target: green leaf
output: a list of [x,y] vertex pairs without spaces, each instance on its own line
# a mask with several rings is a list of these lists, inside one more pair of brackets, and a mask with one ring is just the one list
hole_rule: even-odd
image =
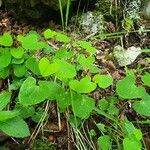
[[48,30],[44,31],[44,36],[46,39],[50,39],[55,37],[57,33],[57,32],[50,30],[52,29],[46,29]]
[[57,32],[50,30],[52,29],[46,29],[48,30],[44,31],[44,36],[46,39],[50,39],[53,38],[60,42],[62,42],[66,43],[70,42],[71,39],[67,36],[64,34]]
[[102,110],[107,110],[109,106],[109,104],[107,100],[105,99],[101,99],[99,102],[99,108]]
[[55,63],[50,64],[49,60],[47,58],[43,57],[39,62],[39,69],[42,76],[45,77],[49,76],[57,72],[59,68],[59,64]]
[[24,62],[24,58],[20,58],[20,59],[13,58],[11,64],[15,64],[18,65],[23,63]]
[[100,150],[109,150],[111,146],[110,136],[108,135],[102,135],[104,136],[100,136],[97,141],[97,142],[99,146]]
[[66,92],[62,89],[56,96],[57,103],[59,107],[61,110],[61,111],[65,111],[66,108],[70,105],[71,105],[71,96],[69,92]]
[[19,59],[23,57],[24,53],[24,49],[21,47],[17,47],[19,48],[11,48],[10,50],[11,54],[14,58]]
[[0,94],[0,111],[4,109],[10,101],[11,97],[11,93],[9,92],[5,92],[5,91],[1,93]]
[[[62,90],[61,86],[58,84],[54,82],[51,81],[47,82],[47,85],[49,89],[48,92],[49,92],[49,97],[48,98],[49,100],[54,100],[57,99],[58,95],[61,93]],[[46,83],[46,82],[45,82]],[[57,93],[57,94],[56,94]]]
[[80,80],[81,81],[75,80],[71,80],[69,83],[70,88],[75,91],[79,93],[89,93],[95,90],[96,88],[96,84],[92,82],[91,83],[91,78],[88,76],[85,77]]
[[150,95],[146,94],[147,95],[143,96],[141,101],[136,101],[134,102],[134,106],[133,107],[136,112],[141,115],[148,116],[150,116],[150,107],[149,109],[150,103]]
[[40,72],[37,59],[32,57],[31,57],[28,59],[27,60],[25,63],[25,66],[35,74],[38,75],[40,74]]
[[54,62],[60,66],[59,70],[56,72],[56,76],[61,79],[72,78],[76,76],[76,71],[74,66],[66,61],[57,59],[55,59]]
[[143,78],[141,78],[144,84],[150,87],[150,73],[146,73],[146,74],[141,77]]
[[92,65],[93,67],[93,64],[95,60],[95,58],[94,57],[90,57],[84,58],[86,57],[82,54],[79,55],[77,61],[78,59],[79,64],[81,64],[81,66],[85,69],[89,69]]
[[73,45],[75,47],[80,47],[84,49],[88,52],[92,54],[95,54],[96,52],[96,48],[93,47],[92,44],[86,41],[80,40],[81,41],[74,42]]
[[56,40],[60,42],[67,43],[68,43],[72,40],[66,35],[58,32],[55,37]]
[[5,79],[8,77],[10,72],[9,67],[5,67],[7,68],[0,69],[0,78]]
[[39,42],[38,39],[39,41],[39,36],[37,34],[33,33],[30,33],[25,36],[19,35],[17,38],[18,41],[22,43],[22,46],[24,49],[31,50],[35,51],[36,50],[45,48],[46,44],[43,42]]
[[135,86],[135,81],[136,79],[134,74],[128,74],[125,78],[117,82],[116,87],[116,91],[119,96],[125,99],[133,99],[140,98],[144,95],[145,95],[146,92],[144,88]]
[[74,92],[73,96],[73,100],[72,104],[73,104],[72,106],[74,114],[75,115],[80,118],[83,119],[84,119],[88,118],[93,109],[94,109],[95,103],[94,99],[85,95],[75,94]]
[[0,45],[5,46],[12,46],[13,42],[12,36],[8,33],[6,31],[0,38]]
[[2,122],[9,119],[13,118],[19,115],[19,111],[0,111],[0,122]]
[[12,90],[18,90],[21,86],[24,80],[25,79],[15,78],[17,79],[13,79],[13,80],[9,87],[11,91]]
[[19,104],[16,104],[15,109],[16,110],[20,112],[20,117],[22,117],[24,119],[31,117],[34,115],[35,111],[34,107],[23,106]]
[[119,110],[115,105],[111,104],[108,109],[108,114],[113,115],[118,115],[119,114]]
[[36,79],[32,77],[28,77],[23,83],[20,89],[19,94],[19,101],[22,105],[26,105],[26,106],[30,105],[34,105],[39,103],[47,99],[49,99],[56,98],[54,97],[58,91],[57,90],[59,89],[58,85],[54,84],[56,83],[45,81],[39,81],[37,86],[36,84]]
[[134,134],[137,140],[140,140],[138,141],[142,140],[142,133],[140,129],[136,129],[136,127],[133,131]]
[[1,48],[0,46],[0,69],[7,67],[10,63],[11,61],[11,55],[8,48]]
[[113,84],[113,78],[109,75],[98,75],[98,74],[94,76],[93,81],[96,83],[98,83],[98,86],[103,89],[105,89]]
[[56,51],[55,56],[55,58],[64,59],[68,59],[72,57],[73,56],[73,52],[68,50],[69,49],[64,48],[60,48],[60,49]]
[[15,65],[13,66],[14,70],[14,72],[15,76],[20,77],[22,77],[26,74],[27,70],[27,69],[24,64],[18,64],[20,65]]
[[4,122],[0,122],[0,130],[4,132],[6,134],[10,136],[18,138],[22,138],[26,137],[30,135],[30,132],[28,126],[25,121],[21,118],[20,117],[16,117],[11,119],[10,119]]
[[19,94],[19,102],[23,105],[32,105],[37,104],[43,101],[48,98],[49,94],[47,93],[49,88],[45,87],[41,82],[41,85],[40,83],[38,87],[36,84],[36,79],[35,79],[32,77],[28,77],[23,83],[20,89]]
[[138,141],[135,140],[127,137],[123,140],[123,144],[124,150],[133,150],[133,149],[137,150],[141,150],[141,146]]

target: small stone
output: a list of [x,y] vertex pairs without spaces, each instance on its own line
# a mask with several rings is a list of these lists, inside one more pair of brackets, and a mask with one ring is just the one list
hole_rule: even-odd
[[133,47],[135,46],[130,47],[127,49],[125,49],[119,45],[115,47],[114,48],[113,53],[115,58],[116,58],[117,61],[120,66],[125,66],[129,65],[134,62],[137,57],[142,53],[142,51],[140,47]]

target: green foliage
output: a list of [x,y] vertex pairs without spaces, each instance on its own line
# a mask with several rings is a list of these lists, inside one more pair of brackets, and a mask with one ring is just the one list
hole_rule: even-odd
[[88,118],[90,114],[94,108],[95,102],[94,104],[94,99],[91,98],[85,95],[75,94],[73,94],[73,98],[72,102],[73,106],[72,104],[74,115],[82,119]]
[[12,46],[13,42],[12,36],[8,33],[6,31],[0,38],[0,45],[3,46],[9,46],[7,47]]
[[[37,110],[38,106],[41,107],[44,102],[49,101],[54,101],[57,103],[58,109],[62,112],[68,111],[72,117],[69,118],[71,126],[77,128],[81,126],[82,120],[86,120],[94,113],[99,116],[103,116],[106,122],[95,122],[95,126],[98,130],[98,135],[95,129],[91,129],[90,136],[97,138],[97,143],[102,150],[110,149],[113,145],[115,143],[118,149],[128,149],[141,149],[142,147],[141,141],[143,137],[141,131],[133,126],[134,125],[125,118],[122,121],[118,116],[122,110],[120,108],[120,103],[132,103],[135,111],[142,116],[150,116],[149,106],[150,104],[150,96],[147,89],[150,85],[150,77],[148,72],[143,72],[141,77],[138,81],[140,80],[140,87],[137,83],[137,76],[133,71],[128,71],[123,79],[117,81],[116,86],[110,74],[101,74],[99,68],[95,66],[95,56],[96,50],[91,43],[83,40],[77,40],[64,34],[49,29],[44,32],[44,37],[42,37],[37,33],[32,31],[26,35],[18,35],[17,40],[20,45],[17,48],[12,46],[11,36],[7,32],[1,37],[0,58],[0,78],[1,80],[5,79],[9,81],[8,90],[6,85],[4,90],[0,92],[0,131],[13,137],[21,138],[30,136],[29,128],[27,124],[24,120],[30,118],[34,123],[40,121],[43,115],[47,116],[43,110]],[[105,92],[109,86],[114,87],[114,92],[110,93],[111,96],[106,96],[100,95],[101,99],[97,102],[93,97],[93,92],[96,90],[101,92]],[[54,45],[53,49],[48,44],[50,40],[54,40],[59,43],[57,49]],[[121,145],[116,144],[122,142]],[[3,42],[5,38],[7,41]],[[7,107],[8,105],[13,107]]]
[[[141,98],[144,94],[145,96],[145,89],[142,87],[137,87],[135,84],[136,78],[133,72],[130,73],[123,79],[118,82],[116,86],[116,91],[119,96],[125,99],[130,99]],[[128,94],[125,92],[128,91]]]
[[100,150],[109,150],[111,146],[110,137],[111,136],[106,135],[102,135],[104,136],[99,137],[98,142],[98,144],[100,148]]
[[150,87],[150,73],[146,73],[146,74],[142,76],[141,80],[142,80],[144,84]]
[[88,76],[85,77],[79,81],[77,80],[71,80],[69,83],[70,88],[75,91],[79,93],[89,93],[96,89],[96,84],[92,82],[91,83],[91,78]]
[[7,121],[0,122],[0,130],[7,134],[7,135],[12,136],[17,138],[21,138],[26,137],[30,135],[30,130],[29,132],[28,126],[22,118],[18,117],[14,117],[14,118],[6,120]]
[[110,86],[111,84],[112,86],[113,81],[112,77],[109,75],[95,75],[93,79],[95,83],[97,83],[100,88],[104,89]]
[[4,109],[10,101],[11,95],[11,93],[9,92],[1,92],[0,97],[0,111]]
[[48,59],[46,58],[42,58],[39,62],[39,68],[40,72],[43,77],[49,76],[55,73],[59,70],[59,65],[56,63],[54,63],[50,64]]

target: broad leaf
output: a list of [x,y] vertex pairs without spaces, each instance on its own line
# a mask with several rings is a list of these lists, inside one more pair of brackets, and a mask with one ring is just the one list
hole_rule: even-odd
[[109,135],[102,135],[104,136],[100,136],[97,141],[97,142],[99,146],[100,150],[109,150],[111,147],[111,141],[109,140],[111,140]]
[[79,93],[89,93],[95,90],[96,88],[96,84],[92,82],[91,83],[91,78],[88,76],[85,77],[80,80],[81,81],[75,80],[71,80],[69,83],[70,88]]
[[57,32],[50,30],[52,29],[46,29],[48,30],[44,31],[44,36],[46,39],[50,39],[55,37],[57,33]]
[[26,74],[27,70],[27,69],[24,64],[18,64],[20,65],[15,65],[13,66],[14,70],[14,75],[18,77],[22,77]]
[[93,99],[90,97],[84,95],[76,94],[74,92],[73,97],[72,106],[74,114],[75,115],[80,118],[83,119],[84,119],[88,118],[93,109],[94,109],[95,103],[94,99]]
[[49,87],[47,87],[47,84],[46,86],[44,81],[42,81],[40,82],[38,87],[36,84],[36,79],[35,79],[32,77],[28,77],[23,83],[20,89],[19,96],[19,102],[23,105],[32,105],[37,104],[43,101],[48,98],[49,94]]
[[19,102],[23,105],[34,105],[39,103],[47,99],[51,99],[51,100],[55,99],[56,93],[59,93],[59,89],[60,89],[59,85],[55,84],[57,83],[46,81],[39,81],[37,86],[36,84],[36,79],[32,77],[28,77],[23,83],[20,89],[19,96]]
[[134,150],[132,149],[137,150],[141,150],[141,143],[140,145],[139,141],[126,137],[123,141],[123,146],[124,150]]
[[39,62],[39,69],[42,76],[45,77],[49,76],[55,73],[59,70],[59,64],[55,63],[51,63],[51,65],[49,61],[47,58],[43,57]]
[[20,117],[17,117],[10,119],[4,122],[0,122],[0,130],[4,132],[6,134],[13,137],[20,138],[28,137],[30,134],[30,132],[28,126],[25,121],[21,118]]
[[80,47],[84,49],[88,52],[92,54],[95,54],[96,50],[97,49],[93,47],[91,43],[90,43],[86,41],[80,40],[76,42],[74,42],[73,46],[76,47]]
[[19,59],[23,57],[24,53],[24,49],[21,47],[17,47],[19,48],[11,48],[10,50],[11,54],[14,58]]
[[136,79],[134,74],[128,74],[125,78],[117,82],[116,87],[116,91],[118,95],[122,98],[127,99],[133,99],[140,98],[144,95],[145,95],[146,92],[144,88],[140,87],[138,87],[135,85],[135,81]]
[[22,43],[22,47],[25,49],[29,50],[33,50],[34,51],[39,49],[43,49],[46,45],[44,42],[40,42],[38,41],[39,39],[38,35],[34,33],[29,33],[31,34],[28,34],[25,36],[20,35],[17,37],[18,41]]
[[32,57],[31,57],[28,59],[27,60],[25,63],[25,66],[35,74],[38,75],[40,74],[40,72],[37,59]]
[[12,36],[8,33],[6,31],[0,38],[0,45],[5,46],[12,46],[13,42]]
[[0,69],[7,67],[9,65],[11,61],[11,55],[8,48],[0,48]]
[[144,84],[150,87],[150,73],[146,73],[146,74],[141,77],[143,78],[141,78]]
[[95,75],[93,79],[94,82],[99,84],[98,85],[98,86],[103,89],[105,89],[113,84],[113,78],[109,75]]
[[9,92],[4,92],[0,93],[0,111],[4,109],[10,101],[11,97],[11,93]]
[[134,102],[134,109],[138,114],[146,116],[150,116],[150,95],[146,94],[147,95],[143,96],[141,101],[138,101]]
[[13,118],[19,115],[19,111],[0,111],[0,122],[3,121]]
[[76,76],[76,71],[74,66],[66,61],[57,59],[56,59],[53,61],[61,67],[59,69],[56,73],[57,77],[60,78],[66,78],[64,79],[68,78],[72,78]]

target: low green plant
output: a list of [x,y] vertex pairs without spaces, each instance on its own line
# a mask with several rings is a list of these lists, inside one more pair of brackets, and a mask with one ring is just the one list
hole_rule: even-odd
[[[104,150],[113,148],[115,142],[117,148],[132,149],[136,146],[137,150],[142,148],[142,134],[139,128],[138,130],[126,117],[123,121],[118,116],[120,111],[117,105],[120,101],[126,103],[130,102],[133,104],[133,108],[139,115],[146,116],[150,116],[149,106],[150,96],[145,88],[150,86],[150,76],[148,72],[142,75],[141,80],[141,86],[136,85],[136,77],[134,71],[128,71],[125,77],[116,83],[116,91],[113,96],[105,97],[99,101],[99,105],[97,106],[94,98],[90,96],[90,93],[98,89],[102,91],[106,90],[114,84],[113,79],[110,74],[101,74],[101,70],[95,66],[95,62],[96,48],[93,47],[91,43],[83,40],[76,40],[61,33],[47,29],[43,34],[43,38],[36,32],[32,31],[25,35],[18,35],[17,37],[13,37],[8,33],[4,33],[0,38],[0,77],[2,81],[4,79],[9,81],[7,87],[0,94],[0,131],[10,136],[20,138],[30,136],[29,127],[24,120],[30,117],[36,122],[41,119],[37,117],[37,114],[42,114],[35,108],[40,104],[46,101],[56,101],[57,105],[61,112],[65,112],[65,110],[69,108],[74,117],[74,121],[70,121],[71,126],[75,121],[75,128],[78,128],[82,122],[86,120],[93,114],[102,116],[111,122],[111,126],[102,122],[98,123],[95,123],[98,129],[101,137],[97,137],[97,144],[100,145],[100,149]],[[51,40],[55,40],[60,43],[61,47],[52,47]],[[14,47],[13,44],[14,39],[18,41],[18,47]]]

